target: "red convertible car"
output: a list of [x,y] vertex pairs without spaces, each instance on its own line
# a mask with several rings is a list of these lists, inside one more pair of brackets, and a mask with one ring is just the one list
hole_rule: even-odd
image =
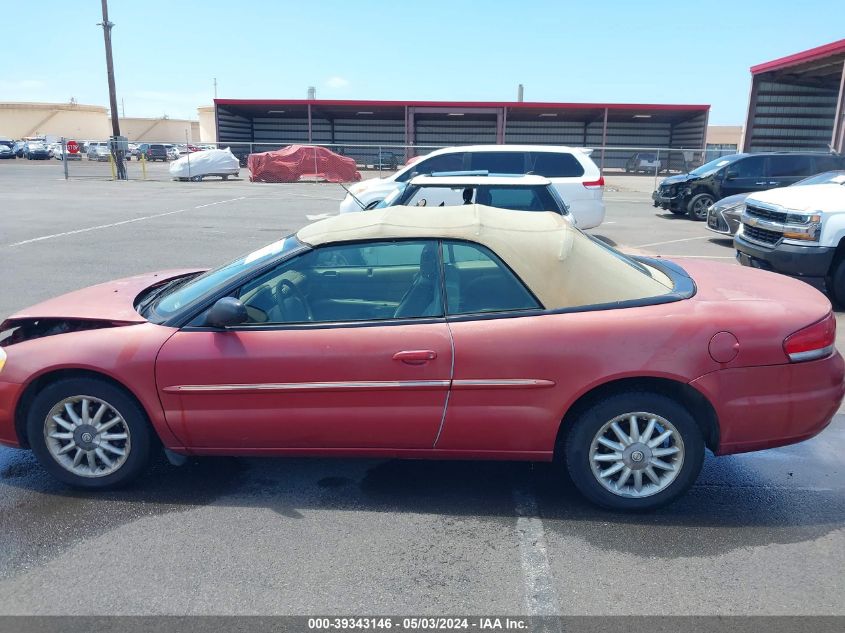
[[73,292],[15,314],[0,327],[0,442],[32,449],[45,469],[67,483],[88,488],[116,487],[141,475],[153,449],[162,445],[174,461],[178,455],[316,455],[564,461],[577,488],[593,502],[616,509],[646,509],[669,502],[688,488],[699,474],[706,447],[718,455],[756,450],[802,441],[824,430],[842,401],[845,364],[834,346],[835,322],[828,299],[806,284],[762,271],[702,262],[683,263],[623,255],[575,229],[558,214],[509,211],[470,205],[425,209],[396,207],[329,218],[213,271],[168,271],[128,278]]

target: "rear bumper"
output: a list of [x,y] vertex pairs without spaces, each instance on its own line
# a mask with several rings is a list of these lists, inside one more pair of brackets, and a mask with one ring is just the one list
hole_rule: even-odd
[[814,437],[830,423],[845,395],[845,362],[838,351],[827,358],[815,361],[758,367],[735,368],[716,371],[701,377],[689,383],[710,400],[716,410],[719,422],[720,436],[716,454],[729,454],[766,449],[795,443]]
[[24,387],[19,384],[0,381],[0,445],[15,447],[20,447],[20,443],[15,426],[15,408]]

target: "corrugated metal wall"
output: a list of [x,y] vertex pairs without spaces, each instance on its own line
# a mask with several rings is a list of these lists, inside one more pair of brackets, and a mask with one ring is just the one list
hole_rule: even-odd
[[[387,118],[376,114],[352,116],[331,120],[322,116],[312,116],[312,143],[334,145],[337,151],[355,158],[359,163],[372,164],[378,160],[381,145],[383,156],[392,152],[404,158],[404,152],[395,147],[406,144],[404,118]],[[606,147],[631,149],[609,149],[605,151],[604,166],[621,169],[638,148],[701,148],[704,142],[706,117],[703,113],[677,125],[640,119],[612,120],[615,114],[611,111],[607,127]],[[264,151],[289,144],[308,142],[308,122],[306,116],[264,116],[251,119],[231,112],[224,106],[218,106],[218,137],[222,143],[253,142],[259,144],[253,151]],[[603,143],[603,116],[592,112],[590,121],[505,118],[504,142],[511,144],[573,145],[600,148]],[[446,114],[417,113],[414,117],[414,144],[428,148],[472,144],[495,144],[497,140],[497,123],[494,115],[470,113],[460,117]],[[681,165],[684,159],[682,152],[676,152],[673,161]]]
[[252,120],[244,116],[234,113],[222,106],[217,106],[217,115],[218,137],[223,142],[252,142]]
[[415,118],[415,145],[442,146],[473,144],[495,144],[497,140],[497,129],[496,120],[474,120],[468,115],[464,117],[434,118]]
[[814,150],[827,151],[831,139],[835,115],[838,90],[791,84],[761,79],[756,94],[756,106],[749,135],[749,148],[751,152]]
[[533,121],[529,120],[507,120],[505,130],[505,142],[511,144],[534,144],[585,145],[585,123],[578,121],[558,121],[542,119]]

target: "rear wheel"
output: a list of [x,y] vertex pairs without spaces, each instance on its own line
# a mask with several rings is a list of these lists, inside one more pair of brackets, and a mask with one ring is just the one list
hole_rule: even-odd
[[701,431],[690,413],[676,401],[660,393],[638,391],[620,393],[604,399],[588,409],[574,421],[563,448],[569,473],[575,485],[588,499],[601,506],[616,510],[650,510],[669,503],[685,492],[697,478],[703,462],[704,444]]
[[714,203],[714,198],[709,194],[703,193],[705,194],[699,194],[693,197],[688,204],[688,214],[691,219],[698,221],[702,221],[706,220],[709,207]]
[[44,388],[34,399],[27,420],[28,439],[36,458],[48,472],[61,481],[77,487],[92,489],[107,489],[125,485],[137,477],[149,461],[152,433],[144,411],[123,389],[105,381],[89,378],[72,378],[57,381]]
[[845,257],[834,265],[833,272],[829,279],[829,292],[833,300],[840,308],[845,306]]

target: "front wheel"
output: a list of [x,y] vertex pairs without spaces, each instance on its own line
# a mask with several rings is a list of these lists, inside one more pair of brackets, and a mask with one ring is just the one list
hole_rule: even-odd
[[698,221],[702,221],[706,220],[709,207],[714,204],[714,198],[709,194],[698,194],[691,199],[688,205],[688,214],[691,219]]
[[686,491],[696,479],[703,463],[704,443],[701,431],[690,413],[678,401],[659,393],[633,390],[608,397],[589,408],[574,421],[563,448],[568,470],[573,482],[583,495],[598,505],[615,510],[649,510],[668,504]]
[[71,378],[57,381],[44,388],[34,399],[27,420],[28,439],[36,458],[47,471],[62,482],[81,488],[94,489],[111,489],[127,484],[140,474],[149,461],[152,433],[145,413],[128,393],[113,384],[93,378]]

